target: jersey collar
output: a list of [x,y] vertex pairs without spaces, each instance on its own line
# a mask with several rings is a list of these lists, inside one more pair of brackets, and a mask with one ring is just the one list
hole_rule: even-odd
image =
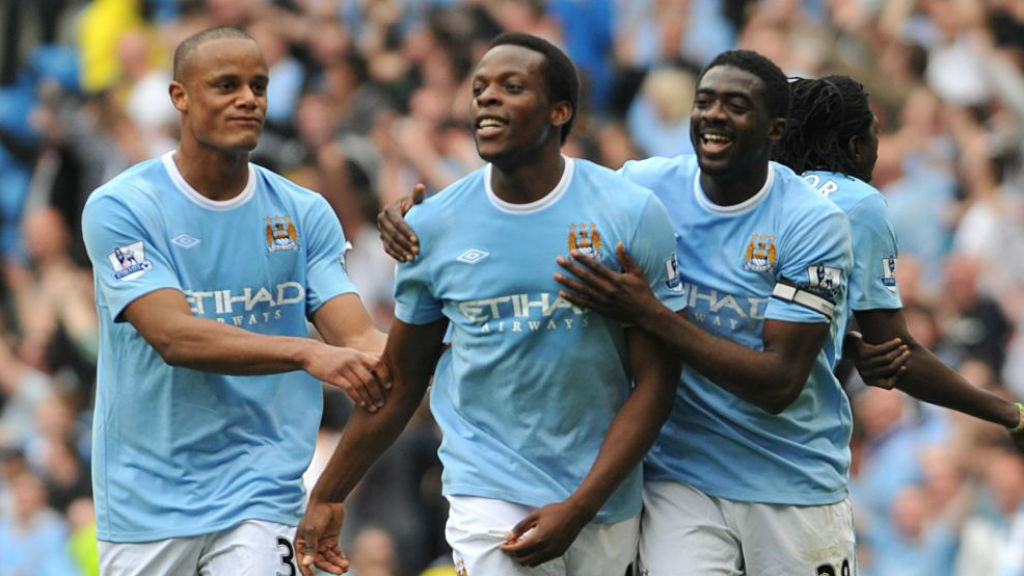
[[748,211],[763,201],[768,194],[774,182],[776,172],[774,165],[769,164],[767,177],[764,184],[760,190],[748,199],[738,204],[727,206],[722,206],[715,203],[706,195],[700,183],[700,177],[701,173],[699,169],[696,172],[694,178],[694,193],[697,201],[700,206],[709,211],[724,215],[736,215],[744,213]]
[[176,188],[189,199],[200,206],[212,210],[221,211],[230,210],[246,203],[254,195],[256,183],[256,175],[252,164],[248,163],[248,178],[245,188],[237,195],[231,199],[220,201],[213,200],[203,195],[193,188],[182,176],[173,158],[175,151],[171,151],[164,154],[161,158],[163,164]]
[[533,202],[523,204],[511,203],[503,200],[496,195],[491,186],[491,180],[493,165],[488,163],[484,172],[484,179],[487,196],[493,205],[500,210],[507,213],[522,214],[538,212],[556,203],[565,193],[569,186],[574,172],[574,159],[563,155],[564,163],[563,173],[557,185],[545,196]]

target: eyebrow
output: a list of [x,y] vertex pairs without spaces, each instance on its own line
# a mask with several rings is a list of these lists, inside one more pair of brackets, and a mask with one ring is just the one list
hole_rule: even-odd
[[[224,80],[240,80],[243,76],[237,73],[227,72],[229,73],[222,73],[208,78],[207,81],[212,83]],[[265,74],[257,74],[252,77],[253,80],[258,80],[266,82],[269,82],[269,76]]]
[[513,76],[525,77],[529,75],[529,70],[515,70],[513,71],[503,71],[490,75],[473,72],[472,80],[476,80],[483,77],[492,78],[499,80],[503,80]]
[[737,91],[717,91],[710,88],[700,88],[696,91],[698,95],[702,94],[709,95],[716,95],[720,94],[728,98],[741,98],[752,103],[754,101],[750,93]]

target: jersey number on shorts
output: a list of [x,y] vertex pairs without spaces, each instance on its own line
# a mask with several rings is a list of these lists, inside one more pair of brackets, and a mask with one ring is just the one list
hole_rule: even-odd
[[294,562],[294,550],[290,541],[284,538],[278,538],[277,542],[277,546],[280,552],[282,565],[287,568],[287,574],[276,573],[280,576],[296,576],[297,573]]
[[851,571],[850,564],[848,559],[843,559],[840,570],[837,575],[836,568],[830,564],[825,564],[821,565],[816,568],[816,576],[851,576]]

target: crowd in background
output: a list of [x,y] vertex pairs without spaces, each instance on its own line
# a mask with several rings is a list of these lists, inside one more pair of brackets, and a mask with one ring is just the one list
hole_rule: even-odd
[[[900,242],[898,281],[912,334],[975,384],[1024,399],[1024,340],[1014,328],[1024,320],[1024,2],[1017,0],[68,0],[0,0],[0,546],[0,576],[96,575],[97,571],[89,470],[91,409],[95,387],[97,331],[92,282],[79,231],[81,208],[92,190],[127,167],[175,147],[178,115],[167,98],[172,50],[182,38],[207,27],[227,24],[244,29],[259,42],[271,67],[266,129],[252,159],[326,196],[351,240],[347,269],[381,329],[390,325],[394,262],[383,253],[375,226],[377,209],[423,182],[434,192],[479,166],[468,122],[470,92],[466,77],[493,35],[507,29],[542,35],[568,50],[584,77],[585,103],[565,153],[616,168],[630,158],[691,152],[687,126],[698,70],[719,52],[735,47],[758,50],[792,76],[850,73],[868,88],[882,132],[873,183],[886,195]],[[900,393],[865,387],[851,374],[846,378],[856,420],[852,477],[861,576],[1024,576],[1024,457],[1007,445],[1002,429],[916,402]],[[453,575],[446,558],[436,430],[425,408],[349,500],[343,541],[358,576],[413,576],[427,570]],[[310,483],[322,467],[351,408],[342,394],[326,390],[327,403]]]

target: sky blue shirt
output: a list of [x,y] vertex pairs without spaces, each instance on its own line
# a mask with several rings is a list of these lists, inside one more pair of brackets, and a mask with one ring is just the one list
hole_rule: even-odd
[[892,223],[889,217],[885,198],[877,189],[856,178],[838,173],[819,171],[810,171],[803,174],[804,179],[824,196],[832,201],[845,213],[850,221],[854,260],[854,266],[850,276],[848,305],[851,311],[902,309],[895,274],[898,256],[897,237]]
[[235,198],[218,202],[202,196],[183,180],[170,154],[132,167],[92,193],[83,213],[83,234],[93,268],[100,325],[100,346],[94,426],[93,476],[99,540],[136,542],[213,533],[253,518],[295,525],[305,503],[301,477],[311,459],[322,408],[321,388],[313,377],[302,371],[258,376],[231,376],[170,366],[120,314],[133,300],[158,289],[181,290],[195,315],[267,335],[307,336],[307,318],[329,299],[355,290],[342,267],[345,241],[339,222],[324,198],[250,163],[247,187]]
[[[558,186],[542,199],[526,205],[505,203],[490,190],[490,166],[477,170],[408,212],[408,221],[422,242],[421,256],[413,262],[399,265],[396,280],[396,317],[407,324],[424,324],[448,318],[452,350],[438,366],[431,394],[431,407],[442,433],[443,493],[493,498],[537,507],[566,499],[575,490],[593,465],[612,419],[628,397],[631,388],[623,324],[575,307],[558,296],[556,256],[568,256],[571,248],[597,255],[604,263],[615,264],[614,248],[620,240],[643,268],[657,296],[676,311],[685,307],[685,294],[678,276],[671,225],[663,206],[649,191],[630,184],[613,172],[589,162],[566,158],[566,168]],[[620,486],[597,515],[598,522],[617,521],[640,513],[641,479],[638,466]]]
[[[849,221],[837,207],[817,193],[788,168],[772,162],[765,186],[749,200],[734,206],[716,206],[701,190],[696,156],[688,155],[626,163],[620,172],[629,180],[652,190],[666,206],[676,233],[681,275],[688,292],[688,316],[712,334],[760,351],[763,347],[761,336],[765,319],[802,323],[830,323],[830,334],[813,365],[808,382],[791,406],[775,416],[719,387],[688,366],[684,369],[672,414],[647,459],[647,478],[654,480],[674,480],[688,483],[708,494],[733,500],[798,505],[818,505],[839,501],[847,495],[851,417],[849,402],[831,370],[842,339],[837,337],[846,309],[846,286],[851,264]],[[779,281],[799,286],[834,301],[835,309],[832,320],[819,311],[772,297],[773,289]]]

